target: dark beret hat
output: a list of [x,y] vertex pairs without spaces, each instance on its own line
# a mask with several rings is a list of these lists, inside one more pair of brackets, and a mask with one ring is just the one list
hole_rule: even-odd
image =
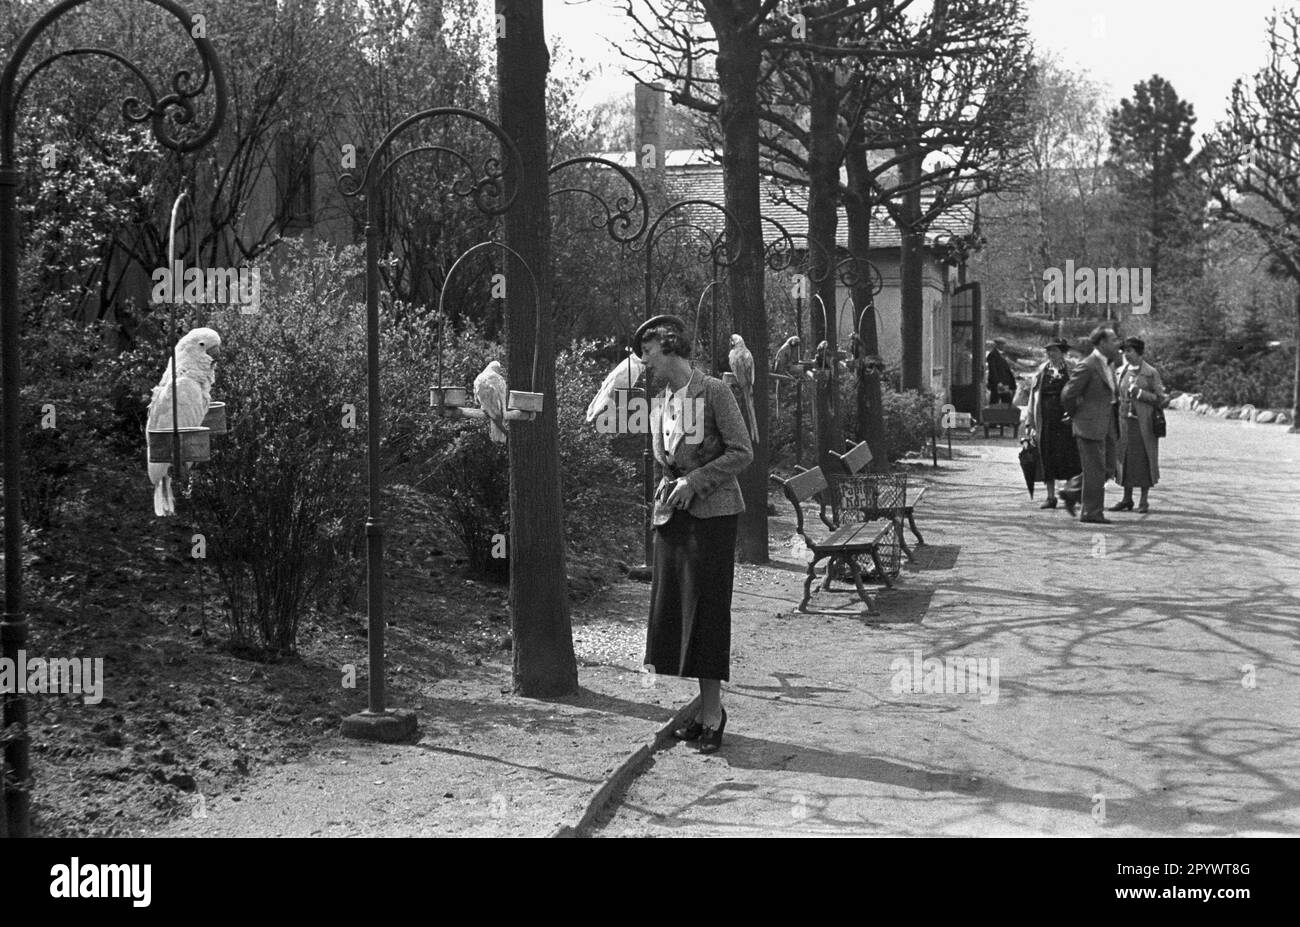
[[686,324],[680,317],[669,314],[661,314],[646,320],[636,331],[632,339],[632,348],[637,357],[642,357],[642,343],[646,336],[650,334],[652,330],[662,327],[676,328],[679,334],[685,334]]

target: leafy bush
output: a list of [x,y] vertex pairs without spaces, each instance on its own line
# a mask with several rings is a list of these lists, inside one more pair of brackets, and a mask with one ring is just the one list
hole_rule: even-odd
[[608,369],[586,358],[595,345],[588,342],[572,345],[558,354],[556,366],[556,403],[566,536],[571,549],[588,551],[609,550],[620,532],[620,525],[639,527],[643,518],[642,489],[637,462],[619,458],[614,452],[615,443],[585,420],[586,409]]
[[463,420],[453,423],[451,441],[443,449],[433,470],[431,492],[438,498],[443,516],[464,548],[471,575],[502,581],[508,581],[508,559],[491,557],[493,534],[508,532],[509,483],[508,458],[505,446],[491,442],[486,425],[480,420]]
[[[191,482],[194,518],[208,545],[208,555],[224,588],[232,646],[271,659],[295,651],[299,616],[310,595],[349,568],[362,540],[365,513],[364,314],[344,289],[353,267],[346,254],[333,254],[292,243],[290,269],[272,286],[263,278],[261,313],[246,316],[227,309],[209,323],[223,336],[213,397],[227,403],[230,434],[214,438],[212,461],[196,469]],[[344,423],[344,404],[357,408],[355,428]]]
[[930,394],[912,390],[897,392],[891,389],[882,389],[882,398],[885,435],[885,444],[890,461],[896,461],[910,452],[919,450],[932,434],[933,399]]
[[113,421],[104,415],[105,397],[112,391],[114,372],[98,326],[85,326],[64,318],[56,301],[51,301],[43,313],[27,321],[22,340],[24,381],[20,394],[20,443],[23,470],[22,503],[25,522],[40,529],[51,525],[92,463],[103,458],[113,431]]
[[[903,458],[907,453],[919,450],[931,437],[934,408],[932,394],[915,390],[899,391],[895,387],[897,377],[887,370],[881,381],[881,396],[884,431],[884,443],[888,460],[892,462]],[[851,372],[841,376],[840,401],[846,439],[857,435],[857,379]]]

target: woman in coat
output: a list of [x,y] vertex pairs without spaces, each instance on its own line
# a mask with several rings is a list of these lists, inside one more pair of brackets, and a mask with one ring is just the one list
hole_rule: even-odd
[[1070,376],[1070,369],[1066,360],[1067,342],[1063,339],[1049,341],[1045,348],[1047,359],[1034,376],[1029,398],[1027,423],[1031,439],[1038,447],[1042,476],[1048,496],[1039,508],[1052,509],[1057,508],[1056,480],[1067,481],[1083,471],[1072,429],[1060,400],[1061,393]]
[[1117,467],[1117,481],[1124,489],[1123,499],[1111,507],[1109,511],[1125,511],[1134,509],[1133,488],[1141,489],[1137,512],[1146,514],[1149,510],[1147,491],[1159,481],[1158,440],[1154,433],[1153,418],[1156,405],[1162,407],[1169,401],[1158,370],[1142,359],[1145,346],[1140,338],[1128,338],[1122,344],[1124,363],[1117,373],[1118,393],[1120,398]]
[[650,319],[638,329],[632,344],[650,372],[668,381],[650,416],[654,453],[665,474],[656,493],[652,586],[645,661],[654,673],[699,678],[700,708],[696,718],[673,733],[679,740],[698,740],[701,753],[718,751],[727,717],[721,703],[721,682],[729,679],[731,604],[738,516],[745,508],[737,476],[752,462],[753,452],[748,430],[732,391],[723,382],[694,369],[690,363],[691,343],[681,318],[665,314]]

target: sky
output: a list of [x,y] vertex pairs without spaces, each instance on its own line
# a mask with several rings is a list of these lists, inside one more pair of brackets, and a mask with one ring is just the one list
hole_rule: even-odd
[[[1038,50],[1055,54],[1068,68],[1089,70],[1093,79],[1107,89],[1111,106],[1132,92],[1134,84],[1157,73],[1169,80],[1180,96],[1193,104],[1198,135],[1209,130],[1222,115],[1234,79],[1251,74],[1264,63],[1266,18],[1289,0],[1233,0],[1229,3],[1200,0],[1025,0],[1031,35]],[[571,51],[600,69],[581,97],[588,104],[631,92],[631,81],[622,74],[624,64],[608,39],[628,41],[631,23],[621,12],[622,0],[546,0],[546,21],[551,40],[561,39]]]

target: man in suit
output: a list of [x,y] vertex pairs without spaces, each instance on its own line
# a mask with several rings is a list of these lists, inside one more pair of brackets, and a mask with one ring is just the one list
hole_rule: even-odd
[[1016,378],[1009,363],[1001,352],[1006,343],[1001,337],[994,339],[990,344],[990,349],[986,357],[987,384],[989,395],[989,404],[1012,403],[1016,388]]
[[1072,428],[1083,469],[1082,475],[1071,480],[1061,495],[1071,514],[1081,498],[1082,510],[1079,520],[1084,523],[1111,523],[1103,514],[1105,480],[1115,472],[1118,437],[1117,402],[1117,378],[1111,362],[1119,353],[1120,340],[1113,329],[1102,325],[1089,334],[1094,350],[1075,367],[1061,394],[1062,405],[1072,421]]

